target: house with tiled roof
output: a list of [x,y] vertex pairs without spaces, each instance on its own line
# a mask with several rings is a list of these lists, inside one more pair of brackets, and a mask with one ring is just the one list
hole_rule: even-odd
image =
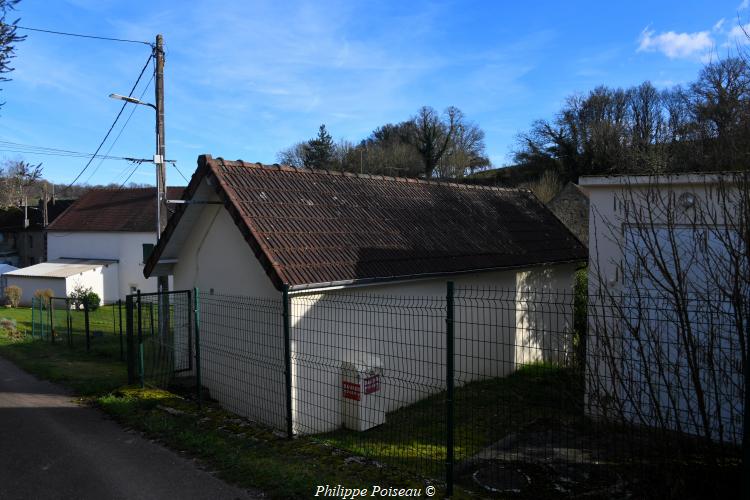
[[451,278],[511,271],[514,276],[520,271],[541,266],[572,268],[587,260],[587,250],[530,191],[335,172],[302,170],[285,166],[227,161],[206,155],[199,158],[199,165],[183,195],[186,203],[179,205],[144,271],[146,276],[174,274],[176,288],[213,288],[228,293],[275,296],[285,285],[291,292],[367,286]]
[[[114,302],[137,290],[144,292],[153,292],[157,290],[156,279],[146,279],[143,275],[144,262],[156,243],[157,237],[156,188],[138,188],[134,189],[93,189],[85,193],[56,218],[46,229],[46,262],[31,266],[15,272],[14,279],[24,292],[22,303],[30,302],[35,289],[51,288],[57,296],[66,296],[77,285],[91,287],[105,303]],[[168,198],[180,198],[183,188],[168,188]],[[82,266],[86,267],[87,271],[81,271]]]
[[[527,325],[533,323],[539,332],[544,318],[536,319],[514,292],[531,286],[540,290],[571,289],[575,270],[587,261],[587,249],[530,191],[286,167],[224,160],[206,155],[198,157],[198,167],[144,268],[145,276],[171,275],[175,290],[199,288],[204,303],[201,338],[203,385],[230,410],[272,425],[282,425],[280,413],[271,409],[284,407],[283,375],[264,364],[216,358],[242,352],[282,352],[281,311],[273,311],[285,292],[291,312],[292,380],[294,433],[309,433],[330,430],[340,424],[340,371],[303,361],[320,355],[321,345],[332,346],[326,352],[334,367],[353,352],[378,353],[384,333],[399,328],[388,323],[398,316],[385,314],[372,318],[373,305],[408,297],[428,297],[436,303],[445,300],[447,280],[459,285],[491,286],[510,290],[507,321],[520,325],[506,341],[507,348],[528,360],[542,359],[543,350],[529,335]],[[394,387],[385,383],[381,399],[386,411],[435,391],[417,383],[399,388],[399,397],[388,396]],[[406,359],[378,355],[385,373],[393,374],[407,364],[428,363],[438,350],[413,351]],[[428,314],[401,316],[416,334],[430,335],[446,325],[438,307],[434,319]],[[514,369],[515,363],[489,362],[475,376],[503,376]],[[256,299],[268,299],[269,312],[256,318],[249,309]],[[231,307],[247,310],[247,326],[226,316]],[[483,349],[481,341],[463,339],[456,350]],[[242,393],[263,403],[253,406],[244,405],[230,395]],[[254,386],[245,380],[263,380],[263,392],[253,396]],[[229,377],[219,369],[231,362],[236,375]],[[340,322],[343,306],[351,317]],[[567,306],[572,314],[572,304],[557,304],[557,312]],[[362,304],[361,311],[341,304]],[[244,303],[237,296],[253,298]],[[339,306],[329,303],[341,297]],[[494,323],[477,317],[477,322]]]

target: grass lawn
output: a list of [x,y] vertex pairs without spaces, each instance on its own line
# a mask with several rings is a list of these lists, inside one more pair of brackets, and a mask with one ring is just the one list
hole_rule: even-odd
[[[510,376],[475,382],[456,388],[454,396],[454,455],[456,463],[471,457],[486,447],[535,420],[552,416],[559,422],[579,423],[583,414],[582,401],[582,388],[573,370],[545,364],[523,366]],[[342,430],[319,436],[322,441],[337,447],[348,449],[387,463],[392,463],[441,478],[446,458],[446,406],[445,393],[441,393],[388,414],[385,424],[362,433]]]
[[[85,315],[83,311],[77,310],[67,310],[63,307],[55,307],[52,311],[44,310],[42,321],[37,318],[40,312],[37,308],[33,313],[36,317],[35,322],[37,331],[32,332],[32,312],[30,308],[20,307],[0,309],[0,319],[6,318],[16,320],[18,330],[29,335],[33,334],[37,336],[43,335],[49,339],[50,325],[51,320],[55,343],[64,344],[76,350],[85,350],[86,345],[85,330]],[[120,342],[119,313],[117,305],[105,305],[89,313],[90,346],[91,352],[104,357],[120,358]],[[67,319],[69,315],[72,327],[70,336],[67,335]],[[125,335],[124,318],[125,312],[124,305],[122,309],[123,319],[123,336]],[[38,331],[41,322],[43,325],[42,332]]]
[[[76,344],[72,349],[63,342],[54,343],[29,337],[11,338],[0,328],[0,355],[12,361],[30,373],[69,386],[91,404],[96,405],[125,425],[136,429],[176,450],[197,458],[222,478],[239,486],[260,489],[272,498],[311,498],[319,485],[342,485],[349,488],[371,488],[375,486],[425,489],[430,482],[404,468],[378,464],[313,437],[306,437],[289,440],[268,429],[245,421],[211,403],[206,403],[200,411],[194,403],[166,391],[126,387],[126,366],[115,356],[93,350],[89,353]],[[0,317],[16,319],[19,331],[30,331],[30,309],[5,309]],[[454,498],[474,498],[469,493],[457,487]],[[101,308],[102,325],[106,324],[107,308]]]
[[[31,308],[10,308],[0,309],[0,319],[10,319],[15,321],[18,331],[27,334],[19,340],[13,339],[4,334],[0,334],[0,354],[20,366],[27,371],[45,379],[64,384],[83,396],[91,396],[111,391],[127,382],[126,367],[124,362],[119,361],[119,337],[114,333],[112,325],[112,306],[105,306],[90,314],[90,331],[99,328],[104,332],[102,336],[91,339],[91,352],[87,353],[85,347],[85,336],[81,333],[74,333],[74,342],[71,348],[60,336],[53,344],[49,340],[31,339]],[[77,316],[73,328],[78,332],[84,332],[83,326],[78,327]]]

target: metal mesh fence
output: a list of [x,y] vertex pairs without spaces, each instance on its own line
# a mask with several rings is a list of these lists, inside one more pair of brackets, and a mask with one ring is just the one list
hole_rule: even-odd
[[85,351],[94,355],[125,360],[124,327],[123,321],[124,311],[121,302],[97,307],[91,307],[78,300],[62,297],[33,297],[31,305],[32,328],[31,333],[33,338],[63,345],[75,350]]
[[140,294],[129,296],[128,304],[134,321],[129,325],[128,340],[137,344],[137,349],[129,348],[129,352],[137,352],[137,369],[141,384],[162,388],[170,388],[179,377],[191,378],[194,367],[193,363],[194,355],[192,326],[193,318],[191,292],[187,291],[174,291],[176,292]]
[[[290,435],[301,436],[426,477],[445,481],[450,492],[454,482],[482,493],[521,495],[525,497],[654,497],[732,495],[738,491],[747,439],[743,440],[748,318],[730,302],[687,297],[677,305],[654,292],[637,291],[596,297],[540,288],[454,287],[449,283],[445,296],[384,296],[363,289],[257,298],[202,293],[197,296],[196,365],[189,373],[210,396],[231,411]],[[140,326],[145,339],[159,328],[156,320],[141,296]]]
[[247,418],[281,430],[286,428],[286,402],[282,302],[279,298],[271,299],[199,293],[201,335],[200,354],[202,366],[201,383],[208,390],[211,397],[221,402],[224,407]]
[[292,418],[294,434],[320,434],[329,444],[375,459],[411,469],[427,476],[442,476],[446,457],[445,428],[446,350],[445,299],[438,297],[407,297],[360,294],[337,293],[290,297],[292,396]]

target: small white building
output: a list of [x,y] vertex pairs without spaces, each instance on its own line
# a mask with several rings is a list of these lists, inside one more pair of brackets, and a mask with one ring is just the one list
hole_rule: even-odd
[[[156,188],[137,188],[133,189],[95,189],[88,191],[48,226],[46,233],[47,256],[50,262],[83,259],[116,263],[116,273],[107,273],[105,277],[106,303],[115,302],[140,289],[144,293],[157,291],[157,279],[146,279],[143,275],[144,262],[156,243],[157,235],[156,198]],[[172,199],[181,197],[182,188],[168,188],[168,198]]]
[[738,328],[750,294],[747,242],[747,173],[724,172],[659,175],[581,176],[579,186],[587,192],[590,203],[589,230],[589,334],[587,342],[587,393],[590,414],[629,420],[635,423],[700,435],[721,442],[737,443],[741,440],[743,407],[743,328]]
[[[535,341],[530,326],[562,332],[566,325],[550,325],[565,315],[546,315],[523,307],[527,290],[571,289],[575,270],[586,258],[586,249],[530,191],[323,171],[313,171],[216,159],[201,155],[197,169],[174,216],[170,220],[145,269],[146,276],[173,275],[175,290],[198,288],[209,297],[202,299],[201,351],[203,382],[212,396],[237,413],[283,428],[284,378],[279,369],[283,347],[280,307],[282,288],[288,288],[291,308],[292,411],[295,433],[312,433],[333,430],[342,424],[341,376],[344,363],[379,358],[385,379],[379,397],[387,412],[441,390],[438,382],[445,379],[445,362],[437,357],[445,343],[444,309],[407,310],[408,298],[430,300],[437,304],[445,298],[447,279],[459,286],[494,287],[511,291],[503,329],[478,308],[460,309],[467,327],[457,326],[457,383],[506,375],[523,363],[544,359],[551,349]],[[221,304],[222,293],[268,301],[270,313],[254,320],[250,298],[245,306],[235,297]],[[393,335],[420,332],[406,355],[393,356],[388,350],[394,345]],[[231,309],[247,310],[246,326],[227,316]],[[499,305],[485,308],[487,314],[501,314]],[[233,367],[231,377],[221,370],[229,363]],[[248,398],[235,398],[232,394],[248,394]]]
[[54,297],[68,297],[77,287],[91,288],[104,301],[117,301],[117,290],[114,286],[117,281],[118,266],[116,261],[103,261],[79,259],[69,259],[42,263],[8,272],[2,276],[8,286],[14,285],[21,288],[22,293],[19,305],[30,306],[36,290],[52,290]]

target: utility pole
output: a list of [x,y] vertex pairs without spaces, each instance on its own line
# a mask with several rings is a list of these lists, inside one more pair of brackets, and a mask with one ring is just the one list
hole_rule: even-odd
[[[163,38],[159,33],[156,37],[156,43],[154,49],[154,55],[156,63],[155,74],[155,96],[156,118],[156,155],[155,160],[157,195],[157,242],[166,226],[168,217],[167,205],[166,172],[166,162],[164,112],[164,61]],[[162,292],[168,291],[168,276],[158,276],[158,289]]]
[[165,161],[166,155],[165,147],[164,102],[164,59],[163,40],[162,35],[156,35],[156,42],[154,50],[156,63],[155,86],[156,130],[156,152],[157,158],[155,158],[156,168],[158,202],[157,207],[158,228],[157,237],[161,235],[166,226],[168,217],[166,198],[166,165]]

